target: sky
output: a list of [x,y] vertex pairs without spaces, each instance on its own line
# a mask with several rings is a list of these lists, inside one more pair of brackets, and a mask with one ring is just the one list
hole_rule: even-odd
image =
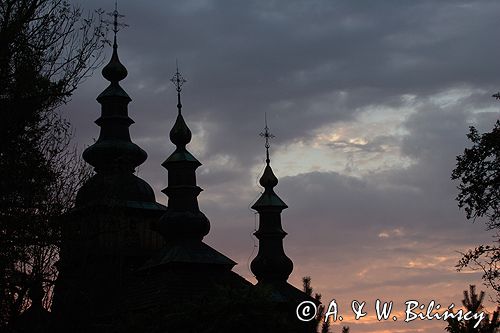
[[[170,81],[177,63],[187,81],[182,92],[183,114],[194,135],[188,148],[203,165],[197,170],[198,185],[205,190],[199,196],[200,208],[211,221],[211,231],[204,241],[239,263],[233,270],[255,283],[248,264],[256,253],[257,240],[252,235],[257,224],[256,214],[249,208],[262,191],[257,182],[264,168],[265,150],[262,136],[265,114],[274,139],[270,142],[271,165],[280,181],[275,190],[289,207],[282,213],[285,251],[295,264],[289,282],[300,288],[302,276],[311,276],[314,290],[322,294],[324,304],[335,298],[345,321],[333,323],[332,331],[337,333],[342,325],[349,325],[354,333],[369,332],[384,333],[444,332],[445,321],[403,321],[406,300],[415,300],[425,304],[433,299],[444,307],[460,303],[470,283],[483,290],[479,272],[455,270],[461,252],[492,239],[483,222],[469,223],[456,204],[457,183],[449,179],[458,155],[469,145],[466,135],[471,125],[488,132],[499,117],[500,103],[490,96],[500,89],[500,46],[496,37],[500,29],[500,1],[390,1],[286,0],[264,1],[225,1],[193,0],[171,1],[120,1],[118,7],[128,25],[118,33],[119,56],[130,75],[120,83],[132,98],[128,113],[135,122],[130,129],[133,141],[147,151],[148,159],[137,171],[155,190],[157,201],[167,205],[167,197],[159,191],[167,186],[167,171],[160,165],[175,149],[167,137],[176,117],[176,92]],[[98,70],[81,85],[63,111],[75,129],[75,142],[81,150],[95,141],[100,130],[93,122],[101,112],[95,98],[108,85]],[[399,321],[379,322],[373,317],[375,300],[392,301]],[[115,2],[89,0],[79,3],[84,10],[112,10]],[[368,316],[355,321],[349,308],[352,300],[365,301]],[[112,51],[107,47],[106,60]]]

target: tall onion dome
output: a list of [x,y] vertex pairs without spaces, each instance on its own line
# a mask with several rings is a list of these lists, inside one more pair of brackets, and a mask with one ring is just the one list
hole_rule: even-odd
[[175,150],[161,165],[168,170],[168,185],[162,192],[168,196],[168,207],[166,211],[157,223],[153,224],[153,228],[161,234],[165,240],[165,245],[160,254],[147,263],[144,268],[169,265],[173,264],[196,265],[200,264],[221,267],[230,270],[236,263],[206,244],[202,240],[208,233],[210,229],[210,222],[204,213],[200,211],[197,197],[203,190],[196,184],[196,170],[201,164],[186,148],[192,138],[192,134],[184,119],[182,112],[181,93],[183,84],[186,82],[178,70],[171,80],[176,87],[177,95],[177,115],[176,120],[170,132],[170,140],[175,146]]
[[255,234],[259,241],[259,250],[257,255],[251,263],[251,270],[255,275],[259,283],[284,284],[287,280],[293,269],[293,263],[285,254],[283,246],[283,240],[287,233],[282,229],[281,218],[281,212],[288,207],[278,195],[274,192],[274,188],[278,183],[278,179],[274,174],[270,164],[269,149],[270,148],[269,139],[275,137],[270,133],[266,122],[265,131],[260,135],[265,137],[266,159],[266,166],[263,174],[259,182],[264,189],[263,193],[251,208],[257,211],[259,215],[259,227]]
[[113,51],[110,61],[102,70],[102,76],[110,82],[109,86],[96,98],[101,105],[101,115],[95,122],[100,128],[100,134],[98,140],[84,151],[83,157],[86,162],[93,166],[96,173],[80,190],[77,197],[77,207],[95,204],[100,204],[116,206],[156,206],[154,193],[151,187],[142,179],[134,175],[135,169],[147,159],[147,153],[136,144],[132,142],[129,131],[129,126],[135,122],[128,115],[128,104],[132,100],[119,84],[127,75],[127,68],[120,62],[117,49],[116,30],[113,45]]

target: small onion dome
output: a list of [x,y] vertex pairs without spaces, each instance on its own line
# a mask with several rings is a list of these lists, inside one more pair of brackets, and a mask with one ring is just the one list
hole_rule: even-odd
[[259,181],[260,185],[264,187],[265,189],[269,188],[273,188],[278,184],[278,180],[276,176],[274,174],[269,164],[267,164],[265,168],[264,172]]
[[185,122],[183,116],[179,113],[177,117],[176,121],[169,134],[171,142],[175,144],[178,148],[184,148],[191,140],[192,134],[189,128]]
[[104,67],[102,71],[102,75],[108,80],[112,82],[117,82],[124,79],[128,74],[127,70],[124,65],[120,62],[117,51],[116,36],[113,47],[113,53],[109,63]]
[[259,181],[260,185],[266,189],[259,198],[252,206],[251,208],[256,210],[260,213],[261,212],[268,209],[273,209],[282,210],[288,208],[288,207],[282,200],[274,191],[273,188],[278,184],[278,180],[276,176],[275,176],[269,163],[267,163],[263,174]]

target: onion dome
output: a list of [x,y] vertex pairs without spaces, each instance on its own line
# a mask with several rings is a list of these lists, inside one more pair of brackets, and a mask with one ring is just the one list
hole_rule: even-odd
[[114,39],[112,56],[108,64],[102,69],[102,73],[103,77],[112,82],[117,82],[123,80],[128,74],[127,70],[124,65],[120,61],[118,55],[117,48],[116,35]]
[[170,141],[180,148],[185,148],[187,144],[191,141],[192,134],[183,117],[181,113],[179,112],[175,123],[170,132]]

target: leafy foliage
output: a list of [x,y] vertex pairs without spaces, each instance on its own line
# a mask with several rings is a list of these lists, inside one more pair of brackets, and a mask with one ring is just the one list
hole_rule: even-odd
[[497,231],[492,245],[481,245],[467,251],[456,266],[460,270],[466,267],[482,270],[485,283],[496,291],[498,300],[500,303],[500,285],[499,280],[500,248],[499,243],[500,213],[499,209],[500,201],[500,119],[496,123],[491,132],[479,134],[475,127],[470,127],[469,138],[474,145],[470,148],[466,148],[463,154],[457,157],[457,165],[452,174],[452,179],[461,181],[458,186],[459,192],[457,199],[459,207],[465,210],[467,218],[474,221],[478,218],[487,217],[486,225],[488,229]]
[[467,136],[473,144],[473,147],[465,149],[463,155],[457,157],[457,165],[452,174],[452,179],[459,179],[460,181],[458,188],[460,192],[457,197],[458,204],[460,208],[464,208],[468,219],[475,219],[483,216],[488,218],[487,225],[489,229],[496,229],[500,227],[500,120],[497,121],[493,129],[490,133],[479,134],[476,128],[471,125],[469,134]]

